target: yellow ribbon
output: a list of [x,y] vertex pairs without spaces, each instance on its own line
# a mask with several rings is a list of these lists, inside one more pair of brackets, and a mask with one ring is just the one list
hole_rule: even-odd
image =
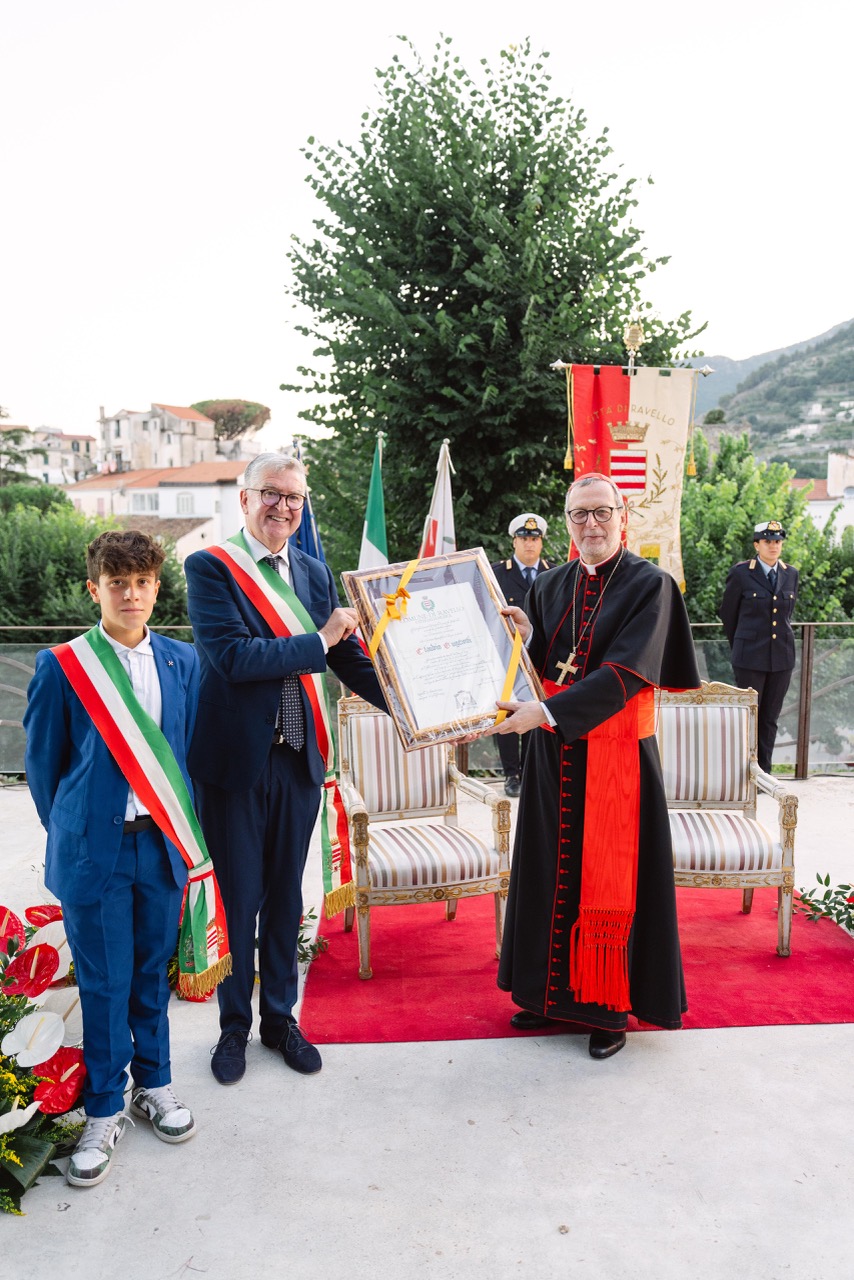
[[380,644],[386,627],[391,619],[401,620],[406,614],[408,601],[411,597],[406,587],[412,576],[420,563],[419,559],[414,559],[407,564],[396,591],[392,593],[384,594],[385,604],[385,611],[379,618],[368,647],[370,656],[374,657]]
[[[500,701],[504,702],[510,701],[518,670],[522,648],[522,637],[520,632],[516,630],[511,654]],[[495,725],[501,724],[508,714],[504,708],[496,713]]]

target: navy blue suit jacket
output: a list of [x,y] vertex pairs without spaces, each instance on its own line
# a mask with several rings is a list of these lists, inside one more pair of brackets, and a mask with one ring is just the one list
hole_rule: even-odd
[[778,562],[778,579],[776,591],[772,591],[767,576],[757,560],[735,564],[729,572],[719,613],[731,648],[733,665],[742,669],[771,672],[791,670],[795,667],[795,640],[791,622],[795,607],[798,585],[798,570]]
[[[47,831],[45,884],[61,901],[80,906],[96,902],[112,876],[120,851],[129,785],[50,649],[37,654],[35,673],[30,683],[24,722],[27,737],[25,757],[27,780],[42,824]],[[151,640],[161,691],[162,708],[161,727],[193,795],[186,758],[197,706],[199,672],[197,655],[191,645],[151,633]],[[186,883],[187,868],[176,846],[164,840],[177,886]]]
[[[189,755],[190,772],[197,781],[231,791],[249,790],[262,774],[271,747],[283,676],[324,672],[328,665],[348,687],[385,711],[386,705],[371,663],[353,636],[334,645],[326,655],[318,633],[277,637],[236,583],[225,563],[204,550],[189,556],[184,565],[188,589],[188,608],[200,661],[201,675],[199,713]],[[290,545],[288,551],[292,588],[318,628],[323,626],[339,603],[329,566]],[[307,762],[311,779],[318,786],[323,784],[324,767],[312,732],[307,733]],[[301,690],[308,726],[312,720],[305,692]]]

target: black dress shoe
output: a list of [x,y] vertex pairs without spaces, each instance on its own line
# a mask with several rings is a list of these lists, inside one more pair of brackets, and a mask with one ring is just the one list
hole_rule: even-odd
[[554,1025],[555,1020],[543,1015],[530,1011],[522,1009],[511,1016],[510,1025],[518,1030],[532,1030]]
[[609,1058],[621,1050],[626,1045],[626,1032],[614,1032],[598,1031],[592,1033],[590,1037],[589,1050],[590,1056],[599,1060]]
[[246,1065],[245,1060],[246,1046],[252,1034],[247,1031],[233,1031],[222,1034],[217,1044],[211,1051],[211,1071],[218,1083],[225,1085],[236,1083],[244,1076]]
[[519,775],[512,775],[505,778],[504,789],[505,795],[512,798],[516,798],[520,795],[521,787],[521,781]]
[[282,1031],[274,1033],[261,1032],[261,1041],[265,1046],[278,1050],[289,1067],[302,1074],[313,1074],[319,1072],[322,1066],[321,1056],[315,1046],[309,1043],[294,1019],[289,1019]]

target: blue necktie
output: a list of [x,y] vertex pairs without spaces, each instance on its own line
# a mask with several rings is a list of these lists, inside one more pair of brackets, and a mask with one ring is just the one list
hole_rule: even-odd
[[777,586],[777,579],[778,577],[776,568],[772,568],[769,572],[768,577],[769,583],[773,592],[776,592]]

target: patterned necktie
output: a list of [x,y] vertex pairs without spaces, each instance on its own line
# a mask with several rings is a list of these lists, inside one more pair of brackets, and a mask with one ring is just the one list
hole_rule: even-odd
[[[291,673],[283,678],[280,696],[280,704],[277,719],[277,730],[286,743],[295,750],[300,751],[305,745],[305,718],[298,678]],[[281,558],[277,555],[264,556],[262,560],[278,574]]]
[[778,577],[776,568],[772,568],[769,572],[768,577],[769,583],[773,592],[776,592],[777,586],[777,581]]

